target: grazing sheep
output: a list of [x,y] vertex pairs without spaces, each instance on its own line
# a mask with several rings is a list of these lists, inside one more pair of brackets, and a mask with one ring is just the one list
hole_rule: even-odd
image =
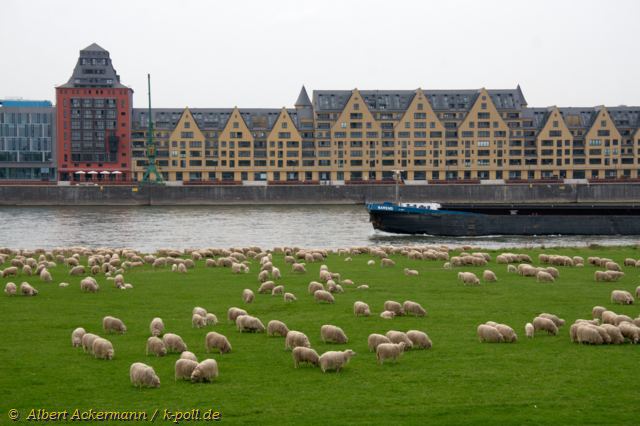
[[102,322],[103,326],[103,330],[107,333],[115,332],[120,334],[124,334],[127,330],[125,324],[120,319],[110,316],[105,316]]
[[235,323],[236,319],[240,316],[243,315],[247,315],[246,311],[242,309],[234,307],[232,307],[228,309],[227,316],[228,320],[229,320]]
[[559,270],[553,267],[548,267],[543,270],[545,271],[551,275],[552,275],[554,279],[557,278],[559,278]]
[[407,276],[418,276],[419,274],[420,273],[416,270],[408,269],[409,268],[404,268],[404,274]]
[[219,375],[217,362],[213,359],[205,359],[196,366],[191,375],[191,381],[195,383],[196,382],[210,382],[214,379]]
[[324,343],[333,343],[344,344],[348,342],[348,338],[344,332],[341,328],[333,325],[325,325],[327,324],[321,326],[321,338]]
[[622,322],[626,322],[633,323],[633,322],[632,318],[626,315],[619,314],[618,316],[617,314],[614,320],[614,325],[619,326]]
[[370,309],[368,305],[364,302],[360,301],[355,301],[354,304],[353,311],[355,316],[370,316]]
[[617,314],[612,311],[606,310],[601,313],[601,319],[603,323],[608,324],[614,324],[617,317]]
[[161,338],[154,336],[148,337],[146,348],[146,354],[147,356],[151,353],[157,356],[165,356],[167,352],[167,348]]
[[59,282],[59,287],[64,288],[69,286],[69,283],[65,282],[61,282],[60,284]]
[[459,273],[458,274],[458,279],[462,281],[464,285],[479,285],[480,283],[479,279],[478,278],[474,273],[470,272],[461,272]]
[[369,288],[369,286],[365,284],[364,284],[357,286],[357,289],[362,290],[370,289]]
[[267,336],[277,336],[286,337],[289,331],[289,330],[285,323],[277,320],[270,320],[267,326]]
[[551,320],[547,318],[541,317],[537,317],[533,319],[534,331],[541,331],[539,330],[547,331],[548,334],[553,335],[557,335],[558,329],[555,323]]
[[579,324],[576,331],[576,342],[580,343],[593,344],[599,345],[604,343],[602,338],[600,334],[597,329],[593,326],[586,324]]
[[213,348],[218,350],[220,354],[223,354],[231,352],[232,348],[228,340],[224,335],[214,332],[208,332],[205,338],[205,349],[208,354]]
[[298,368],[300,363],[308,363],[317,367],[319,363],[319,356],[315,350],[303,346],[299,346],[292,349],[292,355],[294,362],[294,368]]
[[504,324],[496,324],[495,327],[503,337],[505,342],[510,343],[516,342],[517,340],[517,335],[513,329],[509,326]]
[[175,367],[175,373],[174,378],[177,382],[178,379],[185,380],[191,380],[191,376],[194,370],[197,366],[199,362],[189,359],[185,359],[181,358],[176,360]]
[[537,316],[539,317],[546,318],[552,320],[557,327],[559,327],[565,325],[565,320],[560,318],[553,314],[546,313],[542,313]]
[[177,267],[176,271],[179,273],[187,274],[187,268],[185,264],[183,263],[181,263],[177,265]]
[[153,368],[143,363],[136,362],[131,365],[130,370],[130,378],[132,385],[139,387],[145,386],[150,387],[156,388],[160,386],[160,379],[156,374]]
[[4,269],[2,276],[6,277],[13,276],[17,276],[18,272],[18,267],[14,266]]
[[535,330],[533,324],[529,323],[526,323],[525,328],[525,333],[527,337],[528,338],[533,338]]
[[162,339],[167,349],[167,353],[180,353],[187,350],[187,346],[179,335],[171,333],[167,333],[163,335]]
[[8,282],[6,285],[4,290],[5,294],[10,295],[8,296],[15,295],[17,291],[17,289],[16,284],[12,282]]
[[399,343],[383,343],[379,344],[376,348],[376,356],[378,364],[383,364],[385,359],[391,359],[395,361],[401,356],[404,351],[405,345],[404,341]]
[[391,267],[395,266],[395,262],[391,259],[387,258],[383,258],[380,262],[381,267]]
[[395,313],[393,311],[389,311],[385,310],[386,311],[381,312],[380,317],[384,319],[392,319],[395,317]]
[[82,280],[81,279],[80,285],[81,291],[93,293],[95,293],[99,290],[99,286],[96,281],[93,277],[87,277]]
[[402,307],[403,312],[408,315],[408,314],[412,314],[416,316],[420,316],[421,317],[426,315],[427,314],[426,310],[418,303],[413,301],[408,300],[403,302]]
[[347,364],[351,357],[355,356],[357,354],[350,349],[343,351],[329,351],[322,354],[319,358],[319,364],[321,369],[323,373],[330,370],[335,370],[338,372]]
[[368,266],[373,266],[375,265],[375,261],[373,260],[369,260],[367,263]]
[[497,280],[497,278],[494,272],[490,270],[484,270],[483,273],[483,281],[488,282],[496,282]]
[[70,275],[73,276],[85,275],[85,267],[81,265],[73,267],[70,271]]
[[200,307],[194,307],[192,311],[192,314],[196,314],[202,316],[202,317],[206,317],[207,312],[204,308]]
[[502,334],[498,330],[498,329],[490,325],[484,324],[480,324],[477,329],[477,334],[479,339],[482,344],[482,342],[493,343],[500,343],[504,342],[504,338]]
[[207,313],[206,317],[205,317],[207,326],[208,325],[216,325],[218,322],[217,316],[215,314],[211,313]]
[[613,290],[611,294],[611,301],[612,303],[621,304],[629,304],[629,305],[634,303],[634,299],[632,295],[628,291],[620,290]]
[[602,319],[602,313],[606,311],[607,309],[601,306],[594,306],[592,309],[592,318],[596,319]]
[[150,331],[152,336],[157,336],[155,337],[161,336],[164,331],[164,324],[161,318],[157,317],[153,318],[150,324]]
[[267,270],[262,270],[258,275],[258,280],[261,284],[262,283],[268,280],[269,276],[269,271]]
[[295,263],[293,264],[292,265],[292,272],[297,273],[306,273],[305,265],[301,263]]
[[82,344],[82,338],[86,333],[85,329],[81,327],[77,327],[79,328],[74,329],[71,335],[72,345],[74,347],[80,347]]
[[197,358],[195,354],[192,352],[188,351],[184,351],[180,354],[180,358],[178,359],[187,359],[198,362],[197,361]]
[[260,285],[259,290],[258,288],[258,293],[263,294],[267,294],[272,293],[272,292],[275,287],[275,283],[272,281],[266,281]]
[[605,265],[604,264],[606,270],[611,271],[621,271],[621,269],[619,265],[615,262],[609,261],[611,262],[606,262]]
[[109,360],[113,359],[114,353],[113,345],[109,340],[99,337],[93,341],[92,346],[92,352],[97,359],[104,359]]
[[51,273],[46,269],[46,268],[42,270],[39,275],[41,280],[45,282],[52,282],[53,280]]
[[284,303],[297,301],[297,300],[296,296],[292,293],[287,292],[285,293],[284,294]]
[[249,304],[252,303],[255,297],[255,295],[253,291],[249,289],[244,289],[242,293],[242,298],[244,302],[245,303]]
[[296,347],[305,347],[310,348],[311,346],[308,337],[303,333],[295,330],[291,330],[286,334],[285,345],[285,349],[292,349]]
[[236,320],[236,326],[238,331],[243,332],[255,332],[259,333],[265,331],[265,328],[263,324],[258,318],[248,315],[240,315]]
[[389,311],[393,312],[396,316],[401,316],[405,314],[404,310],[402,306],[399,302],[388,300],[386,301],[385,301],[383,306],[385,311]]
[[410,341],[412,342],[413,348],[426,349],[430,349],[432,346],[432,342],[426,333],[418,330],[409,330],[406,334]]
[[623,322],[618,325],[618,327],[621,333],[625,338],[629,339],[631,343],[636,344],[640,341],[640,328],[632,323],[628,322]]
[[515,265],[509,264],[507,267],[507,272],[510,273],[517,273],[518,271]]
[[555,280],[553,276],[549,273],[545,271],[538,271],[536,275],[536,281],[545,283],[548,282],[554,282]]
[[279,285],[275,287],[274,287],[271,292],[272,296],[277,295],[282,295],[284,292],[284,287],[283,285]]
[[20,293],[25,296],[35,296],[38,294],[38,290],[33,287],[29,284],[23,281],[20,285]]
[[314,292],[314,299],[318,302],[326,302],[331,304],[335,303],[335,300],[333,296],[330,292],[323,290],[318,290]]
[[86,333],[81,337],[81,342],[83,349],[85,353],[93,353],[93,343],[95,339],[99,338],[99,336],[91,333]]
[[413,343],[412,342],[408,337],[406,333],[399,331],[393,330],[389,330],[385,335],[391,342],[392,343],[397,343],[404,342],[407,348],[412,348]]
[[320,283],[315,281],[311,281],[308,286],[308,290],[309,294],[313,295],[317,290],[324,290],[324,286]]
[[609,336],[610,342],[612,344],[623,344],[625,339],[620,330],[617,326],[610,324],[603,324],[601,327],[605,330]]
[[391,343],[391,340],[387,337],[383,335],[374,333],[368,336],[368,347],[370,351],[375,352],[376,349],[379,344],[386,343]]
[[192,317],[192,327],[197,328],[201,328],[206,326],[206,317],[202,316],[198,314],[193,314]]

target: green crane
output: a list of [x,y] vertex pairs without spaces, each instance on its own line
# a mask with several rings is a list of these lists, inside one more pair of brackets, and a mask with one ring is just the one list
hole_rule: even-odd
[[[163,184],[163,179],[156,166],[156,145],[153,136],[153,129],[151,105],[150,73],[148,76],[148,130],[146,147],[147,167],[143,176],[142,183],[152,183]],[[156,178],[153,181],[150,179],[152,175]]]

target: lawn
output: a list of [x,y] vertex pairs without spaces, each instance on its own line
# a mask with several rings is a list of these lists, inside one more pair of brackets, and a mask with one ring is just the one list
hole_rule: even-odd
[[[40,291],[37,297],[0,297],[2,340],[0,354],[0,424],[8,424],[8,409],[17,409],[23,421],[31,409],[145,411],[150,416],[159,409],[157,423],[164,423],[163,410],[218,409],[224,423],[250,424],[635,424],[640,396],[638,381],[639,347],[632,344],[599,346],[576,345],[569,341],[569,326],[576,318],[590,318],[593,305],[601,305],[635,318],[640,312],[637,306],[613,306],[609,300],[612,289],[636,290],[640,270],[624,266],[626,276],[616,283],[597,283],[593,281],[594,266],[558,267],[561,277],[552,284],[539,284],[534,279],[506,273],[506,264],[443,270],[443,261],[413,260],[395,255],[396,267],[367,266],[369,255],[356,255],[351,262],[332,254],[323,262],[307,264],[307,274],[294,274],[279,255],[273,259],[284,275],[278,283],[297,296],[297,302],[285,304],[281,296],[257,295],[253,304],[245,305],[240,298],[243,288],[257,289],[258,262],[253,260],[250,274],[232,274],[230,268],[205,268],[202,260],[185,275],[146,266],[126,271],[125,278],[135,289],[124,291],[116,289],[102,276],[97,277],[102,289],[96,294],[81,293],[79,286],[80,277],[70,277],[66,266],[50,269],[55,283],[45,284],[37,277],[0,278],[0,283],[28,281]],[[353,349],[357,354],[342,371],[323,374],[318,368],[304,366],[294,369],[290,351],[284,351],[284,339],[258,334],[241,334],[226,319],[227,308],[238,305],[266,323],[274,318],[285,322],[290,329],[306,332],[315,351]],[[167,331],[179,334],[200,360],[210,357],[217,359],[221,376],[213,383],[174,382],[173,371],[177,353],[164,357],[144,356],[151,318],[162,317]],[[419,329],[427,332],[433,342],[433,349],[406,351],[397,363],[376,364],[375,355],[366,348],[369,333],[384,333],[389,330]],[[321,263],[356,283],[337,296],[335,305],[317,304],[307,292],[308,282],[317,280]],[[116,355],[112,361],[97,360],[70,345],[70,332],[78,326],[112,340]],[[540,252],[572,255],[609,257],[621,264],[626,257],[640,258],[637,247],[513,250],[536,258]],[[516,344],[480,344],[476,336],[476,325],[491,320],[511,325],[520,336]],[[524,337],[524,324],[543,311],[553,313],[568,321],[557,336],[537,334],[533,340]],[[385,300],[415,300],[429,311],[425,318],[406,317],[384,320],[378,316]],[[138,389],[129,384],[129,367],[134,361],[152,365],[162,381],[160,389]],[[204,336],[212,329],[227,336],[234,350],[227,355],[204,353]],[[495,271],[500,281],[467,288],[456,280],[457,271],[468,270],[481,275],[484,268]],[[342,328],[350,339],[347,345],[322,344],[319,326],[332,323]],[[201,329],[191,328],[191,310],[198,305],[217,315],[220,324]],[[125,335],[104,335],[100,321],[108,314],[122,319],[129,329]],[[353,316],[353,302],[363,300],[372,308],[372,317]],[[405,266],[420,271],[418,277],[407,277],[401,272]],[[367,291],[354,288],[363,282],[371,286]],[[57,282],[70,282],[69,288],[59,288]]]

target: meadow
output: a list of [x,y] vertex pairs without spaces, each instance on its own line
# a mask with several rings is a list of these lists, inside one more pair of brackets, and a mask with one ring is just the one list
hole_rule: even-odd
[[[609,301],[612,289],[636,290],[640,268],[624,267],[625,277],[612,284],[593,281],[594,266],[558,268],[561,274],[555,283],[545,284],[507,272],[507,266],[495,264],[496,251],[489,251],[493,259],[488,266],[443,269],[443,261],[413,260],[394,254],[395,267],[367,266],[370,255],[354,255],[349,263],[335,253],[322,262],[306,264],[306,274],[294,274],[281,255],[274,255],[274,264],[284,273],[279,282],[299,300],[285,305],[282,296],[256,294],[255,302],[245,306],[240,295],[245,287],[257,293],[259,264],[253,260],[249,274],[233,274],[229,268],[206,268],[201,260],[185,275],[145,265],[125,272],[125,280],[135,287],[123,292],[99,275],[100,292],[93,294],[80,292],[79,277],[71,277],[63,264],[50,270],[55,282],[47,284],[34,277],[0,277],[2,289],[7,282],[30,282],[40,293],[35,297],[1,295],[0,394],[0,424],[8,424],[8,409],[17,409],[23,421],[31,409],[66,410],[82,409],[159,412],[156,423],[166,423],[161,417],[164,410],[216,409],[226,424],[630,424],[637,422],[640,394],[637,373],[640,347],[631,344],[594,346],[571,344],[568,327],[576,318],[591,318],[591,308],[597,304],[634,318],[640,314],[638,305],[616,306]],[[225,318],[228,307],[241,307],[266,323],[275,318],[308,335],[315,351],[353,349],[357,354],[340,373],[327,372],[305,365],[295,370],[290,352],[284,350],[284,338],[240,332]],[[162,357],[144,355],[150,320],[157,315],[164,320],[166,331],[179,334],[199,360],[211,357],[218,361],[220,376],[212,383],[174,382],[175,353]],[[392,330],[424,330],[433,342],[433,349],[406,351],[396,363],[377,364],[375,354],[367,350],[367,335]],[[356,283],[337,296],[335,305],[317,304],[307,292],[308,282],[317,280],[321,263]],[[621,264],[626,257],[640,258],[640,250],[634,246],[509,250],[531,255],[536,266],[538,253],[609,257]],[[79,326],[110,339],[116,351],[114,360],[98,360],[71,345],[70,333]],[[491,320],[511,325],[520,337],[515,344],[480,344],[476,335],[476,325]],[[538,332],[533,340],[524,337],[524,325],[541,312],[554,313],[568,322],[555,337]],[[378,317],[385,300],[415,300],[429,311],[423,318],[405,316],[387,320]],[[135,388],[129,381],[129,367],[134,361],[152,365],[162,381],[159,389]],[[212,329],[227,336],[234,349],[228,354],[204,353],[204,336]],[[466,270],[481,275],[484,268],[495,271],[499,281],[468,288],[456,280],[457,271]],[[350,339],[346,345],[324,344],[320,338],[320,325],[333,324],[342,328]],[[198,305],[217,315],[220,324],[200,329],[191,328],[191,311]],[[122,319],[129,329],[125,335],[104,335],[100,321],[108,314]],[[371,317],[354,317],[352,304],[359,299],[369,304],[373,312]],[[419,277],[407,277],[401,271],[406,267],[419,270]],[[71,283],[66,289],[57,286],[62,280]],[[369,284],[369,290],[357,290],[356,285]]]

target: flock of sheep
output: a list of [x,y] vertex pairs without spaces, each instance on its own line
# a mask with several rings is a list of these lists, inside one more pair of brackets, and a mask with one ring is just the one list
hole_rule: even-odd
[[[147,264],[159,269],[170,265],[173,272],[185,274],[204,259],[204,267],[227,267],[235,274],[249,273],[253,261],[259,261],[257,293],[282,297],[285,303],[297,302],[297,296],[276,283],[282,276],[281,270],[273,264],[273,254],[283,255],[285,264],[290,266],[292,274],[307,274],[306,264],[324,261],[331,252],[324,250],[306,250],[295,248],[279,248],[266,252],[257,247],[242,248],[190,250],[161,250],[155,255],[144,255],[133,250],[93,250],[82,248],[24,251],[0,249],[0,266],[9,261],[11,265],[0,271],[1,277],[38,277],[44,284],[54,281],[49,270],[60,264],[68,265],[70,276],[84,276],[80,282],[80,291],[94,293],[101,289],[95,277],[101,275],[117,289],[132,290],[134,285],[124,282],[127,271]],[[285,350],[291,350],[294,368],[303,363],[318,367],[324,372],[332,370],[340,371],[356,353],[350,349],[317,353],[304,333],[289,329],[283,321],[270,320],[265,327],[262,321],[241,308],[229,307],[226,318],[234,324],[238,332],[261,333],[285,339]],[[212,357],[199,362],[178,334],[164,332],[164,321],[158,317],[151,320],[146,348],[146,355],[164,356],[170,353],[181,353],[175,364],[175,380],[186,379],[194,382],[211,381],[218,377],[218,364]],[[346,261],[352,261],[354,255],[365,254],[378,259],[380,267],[392,268],[396,265],[389,255],[401,255],[413,260],[428,260],[445,261],[443,268],[452,269],[467,266],[487,266],[491,261],[491,255],[464,247],[460,255],[449,257],[449,248],[442,246],[408,247],[356,247],[334,251]],[[597,306],[592,309],[593,319],[577,319],[571,327],[570,336],[573,342],[591,344],[640,343],[640,317],[634,319]],[[506,272],[534,278],[540,283],[553,283],[561,276],[557,267],[585,267],[583,257],[540,254],[538,258],[539,266],[534,266],[531,257],[525,254],[501,253],[494,262],[508,266]],[[430,349],[433,342],[423,330],[390,330],[385,334],[370,334],[366,344],[381,365],[386,360],[396,360],[408,349]],[[365,284],[357,285],[321,264],[318,279],[311,281],[307,287],[309,295],[318,303],[333,304],[347,286],[365,292],[369,287]],[[109,360],[116,354],[111,341],[78,327],[72,333],[72,344],[97,358]],[[476,331],[480,342],[497,343],[512,343],[517,341],[517,333],[508,325],[489,321],[478,326]],[[385,320],[404,315],[426,316],[427,312],[419,303],[409,300],[402,302],[387,300],[379,316]],[[537,330],[555,336],[565,321],[553,314],[542,313],[525,325],[525,335],[531,339]],[[610,258],[589,257],[586,263],[605,269],[594,273],[594,281],[617,281],[625,276],[621,266]],[[159,387],[160,380],[152,367],[137,361],[130,366],[130,382],[136,386]],[[228,337],[211,330],[203,338],[207,353],[214,349],[223,355],[232,351]],[[333,324],[320,325],[320,336],[324,343],[346,344],[350,341],[343,329]],[[190,315],[193,328],[215,326],[218,322],[217,316],[200,307],[195,307]],[[5,285],[5,294],[12,295],[36,296],[39,291],[26,281],[18,287],[11,281]],[[109,316],[103,318],[104,333],[124,333],[128,330],[120,319]],[[633,304],[634,296],[625,290],[612,290],[611,303]],[[473,272],[461,271],[456,276],[465,285],[480,285],[481,279]],[[367,302],[358,299],[352,307],[355,317],[372,315]],[[248,306],[257,298],[252,289],[245,288],[239,298]],[[482,282],[495,282],[499,279],[494,271],[487,269],[482,273]],[[640,260],[628,258],[622,263],[626,267],[640,267]],[[407,276],[419,276],[419,271],[406,268],[402,272]],[[377,260],[369,259],[366,265],[375,266]],[[61,282],[59,287],[68,287],[69,283]],[[640,297],[640,285],[634,295]],[[80,263],[86,257],[86,266]]]

